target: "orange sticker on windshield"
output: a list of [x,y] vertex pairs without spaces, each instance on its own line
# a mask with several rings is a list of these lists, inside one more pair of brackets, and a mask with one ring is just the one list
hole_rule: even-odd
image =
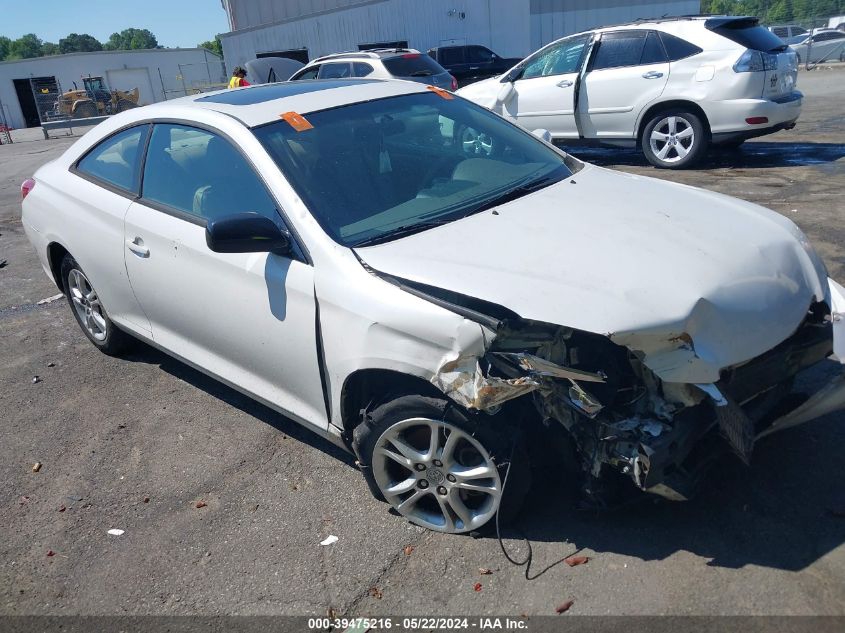
[[295,130],[299,132],[305,131],[313,128],[313,126],[304,116],[292,111],[279,115],[285,121]]
[[428,85],[427,88],[441,97],[448,100],[454,99],[454,95],[447,91],[441,88],[432,85]]

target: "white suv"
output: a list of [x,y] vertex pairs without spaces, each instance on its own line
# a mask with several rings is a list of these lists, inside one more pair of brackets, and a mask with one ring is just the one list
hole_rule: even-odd
[[415,81],[451,90],[457,90],[457,80],[430,56],[414,49],[396,48],[363,51],[339,53],[324,56],[312,61],[292,76],[290,80],[366,78],[373,79],[399,79]]
[[686,17],[644,21],[576,34],[551,43],[523,60],[506,74],[462,88],[458,94],[491,109],[529,129],[548,130],[555,141],[568,143],[579,141],[641,147],[647,159],[657,167],[687,168],[704,156],[710,144],[738,146],[747,139],[794,127],[801,110],[803,94],[796,90],[797,58],[785,43],[751,17]]

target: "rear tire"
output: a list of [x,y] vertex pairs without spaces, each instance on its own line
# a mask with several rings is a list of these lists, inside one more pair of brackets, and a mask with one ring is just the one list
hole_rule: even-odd
[[671,109],[656,113],[646,125],[640,140],[643,153],[648,161],[656,167],[667,169],[681,169],[691,167],[704,157],[710,144],[709,132],[697,114],[679,109]]
[[83,103],[79,103],[73,111],[73,118],[76,119],[88,118],[97,116],[98,112],[96,106],[91,102],[87,102]]
[[96,292],[81,267],[71,255],[67,253],[61,263],[61,275],[64,292],[73,315],[86,337],[103,353],[113,356],[119,355],[127,349],[132,341],[131,337],[119,329],[110,319]]
[[[505,420],[480,414],[470,415],[446,399],[410,395],[395,398],[377,407],[354,431],[353,445],[368,484],[375,495],[390,504],[394,510],[413,523],[438,532],[465,533],[491,527],[497,512],[503,524],[515,518],[530,486],[530,468],[523,438],[519,429]],[[507,488],[501,488],[507,473]]]

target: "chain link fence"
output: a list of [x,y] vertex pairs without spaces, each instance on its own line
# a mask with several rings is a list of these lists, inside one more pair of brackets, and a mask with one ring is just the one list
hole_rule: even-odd
[[162,73],[160,69],[158,73],[165,99],[169,99],[221,89],[227,87],[228,79],[223,60],[206,63],[179,64],[177,74]]
[[7,106],[0,100],[0,145],[5,144],[12,144],[11,130],[8,124],[9,118],[7,111]]

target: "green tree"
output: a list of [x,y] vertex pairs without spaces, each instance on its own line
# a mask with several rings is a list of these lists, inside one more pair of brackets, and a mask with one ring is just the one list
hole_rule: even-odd
[[60,54],[60,50],[59,45],[51,42],[44,42],[41,47],[41,56],[55,55]]
[[35,34],[29,33],[16,40],[12,41],[7,59],[18,59],[33,58],[41,56],[41,50],[42,42]]
[[149,30],[145,29],[128,28],[118,33],[113,33],[103,47],[107,50],[131,50],[159,48],[159,46],[155,36]]
[[83,52],[98,51],[102,50],[102,44],[95,38],[88,34],[83,34],[71,33],[64,38],[60,38],[58,45],[59,49],[62,54],[78,52]]
[[0,36],[0,61],[4,60],[9,54],[11,48],[12,40],[9,38],[4,36]]
[[216,36],[213,40],[206,41],[198,44],[197,46],[200,48],[204,48],[214,53],[222,58],[223,54],[222,44],[220,38]]

